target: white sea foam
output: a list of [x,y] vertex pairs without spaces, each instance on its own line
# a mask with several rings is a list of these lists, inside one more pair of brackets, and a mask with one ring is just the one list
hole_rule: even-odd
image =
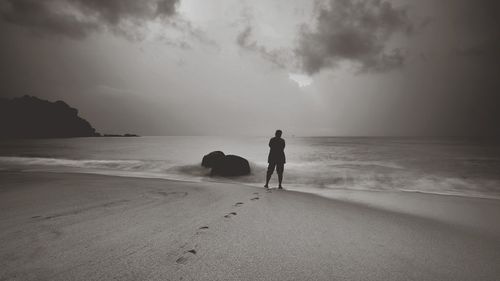
[[[315,191],[330,190],[406,191],[486,197],[500,197],[500,145],[451,141],[445,142],[434,142],[415,140],[396,140],[372,138],[293,138],[287,140],[284,185],[303,190],[314,188]],[[268,138],[184,137],[143,137],[139,138],[95,138],[7,141],[0,141],[0,169],[5,170],[93,173],[124,176],[160,178],[190,181],[214,181],[235,182],[257,186],[263,186],[267,167]],[[222,150],[227,153],[241,155],[250,161],[252,173],[247,176],[227,179],[208,176],[211,170],[201,167],[200,162],[203,155],[213,150]],[[276,184],[276,176],[272,177],[271,185]]]
[[[376,164],[383,167],[389,167],[398,172],[384,174],[375,172],[359,171],[355,169],[345,167],[365,165],[374,166],[373,161],[355,161],[355,163],[343,163],[337,168],[325,168],[319,169],[317,163],[297,164],[292,163],[287,166],[285,177],[286,181],[294,190],[306,191],[310,188],[315,188],[314,193],[321,193],[324,189],[374,191],[397,191],[418,192],[479,197],[500,198],[500,194],[490,191],[497,186],[498,181],[477,180],[471,181],[461,178],[451,178],[417,174],[405,171],[401,171],[401,167]],[[264,163],[251,163],[252,174],[246,176],[231,178],[210,177],[210,170],[196,163],[187,165],[173,165],[164,161],[152,160],[102,160],[80,159],[82,160],[33,157],[0,157],[0,168],[4,170],[33,171],[50,171],[80,173],[87,173],[133,177],[158,178],[197,182],[206,181],[236,182],[254,186],[261,186],[263,182],[267,168]]]

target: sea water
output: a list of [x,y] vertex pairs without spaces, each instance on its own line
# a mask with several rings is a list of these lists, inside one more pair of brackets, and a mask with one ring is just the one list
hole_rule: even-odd
[[[374,138],[319,137],[288,137],[285,150],[287,159],[284,176],[284,186],[290,189],[322,194],[333,190],[357,190],[436,193],[454,195],[493,198],[500,198],[500,143],[457,139]],[[90,173],[136,177],[160,178],[190,181],[236,182],[256,186],[264,186],[269,137],[228,137],[163,136],[159,137],[116,137],[20,140],[0,140],[0,170],[15,171],[32,171]],[[227,154],[236,154],[249,160],[252,171],[251,175],[231,178],[209,177],[210,171],[200,165],[203,155],[216,150],[221,150]],[[270,186],[277,186],[275,174]]]

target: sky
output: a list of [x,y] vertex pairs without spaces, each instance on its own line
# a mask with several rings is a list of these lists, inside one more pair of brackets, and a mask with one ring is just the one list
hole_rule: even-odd
[[500,135],[500,2],[493,0],[316,0],[143,0],[0,0],[0,94],[3,98],[30,95],[53,101],[63,100],[72,106],[99,131],[105,133],[135,133],[146,135],[268,135],[281,128],[286,136],[481,136]]

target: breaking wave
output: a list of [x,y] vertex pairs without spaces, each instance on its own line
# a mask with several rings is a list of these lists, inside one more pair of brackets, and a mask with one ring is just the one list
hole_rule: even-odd
[[[342,161],[332,162],[312,161],[304,163],[287,163],[285,173],[285,185],[293,189],[307,192],[310,188],[315,188],[315,194],[324,190],[358,190],[381,191],[405,191],[492,198],[500,198],[499,181],[492,179],[462,178],[423,173],[417,171],[406,169],[395,164],[373,161]],[[205,181],[228,182],[235,182],[255,186],[262,186],[265,178],[267,163],[251,163],[252,174],[246,176],[230,178],[210,177],[210,170],[203,167],[198,163],[176,165],[167,161],[153,160],[101,160],[85,159],[81,160],[52,158],[8,156],[10,157],[0,157],[0,170],[15,171],[38,171],[84,173],[134,177],[157,178],[198,182]]]

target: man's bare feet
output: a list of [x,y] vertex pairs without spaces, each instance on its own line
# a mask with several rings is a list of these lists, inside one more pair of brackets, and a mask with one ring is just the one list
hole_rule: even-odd
[[281,186],[279,186],[278,189],[283,189],[283,187]]
[[263,187],[268,188],[269,188],[267,184]]

